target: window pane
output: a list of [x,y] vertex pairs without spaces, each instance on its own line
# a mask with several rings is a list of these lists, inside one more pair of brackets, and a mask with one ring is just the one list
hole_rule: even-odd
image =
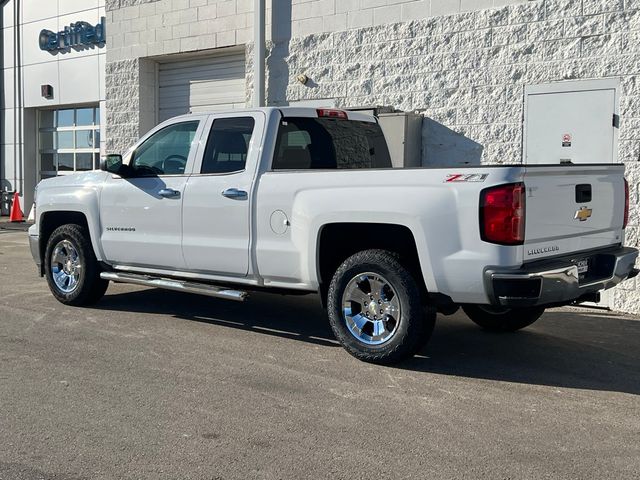
[[210,133],[206,148],[200,173],[206,174],[211,173],[224,173],[240,171],[245,168],[249,145],[254,126],[254,119],[250,117],[243,117],[241,118],[232,118],[215,120]]
[[[99,108],[93,107],[74,109],[48,110],[41,110],[39,114],[39,150],[43,152],[52,151],[56,153],[41,153],[40,158],[40,170],[65,172],[77,170],[90,170],[99,167],[99,155],[95,152],[99,147]],[[76,153],[81,149],[90,151],[86,153]],[[54,131],[41,131],[50,128]]]
[[74,148],[73,139],[74,135],[73,131],[61,131],[56,132],[57,140],[55,148],[60,149],[70,149]]
[[74,118],[74,109],[67,109],[65,110],[58,110],[54,113],[56,113],[56,127],[64,127],[73,126]]
[[286,144],[291,147],[307,148],[311,142],[310,136],[308,132],[304,130],[299,130],[295,131],[291,131],[287,133]]
[[93,130],[79,130],[75,132],[76,138],[76,148],[80,149],[81,148],[94,148],[93,137]]
[[44,153],[40,155],[40,170],[43,171],[55,171],[54,160],[54,154],[50,153]]
[[94,169],[96,169],[96,170],[100,168],[100,155],[99,153],[95,153],[94,156]]
[[95,154],[89,153],[76,153],[76,170],[80,171],[83,170],[93,170],[93,155]]
[[88,126],[93,124],[94,120],[94,108],[81,108],[76,111],[76,126]]
[[192,141],[199,124],[198,120],[171,125],[157,132],[145,141],[135,152],[131,164],[137,175],[141,176],[150,175],[173,174],[180,174],[184,173]]
[[73,153],[57,153],[57,171],[73,171]]
[[52,128],[54,125],[54,111],[50,110],[42,110],[40,116],[40,128]]
[[94,123],[95,125],[99,125],[100,123],[100,107],[97,107],[93,110],[95,110],[95,118]]
[[380,126],[376,123],[322,118],[286,118],[279,127],[275,156],[272,169],[350,169],[373,168],[391,168],[392,164],[386,143]]
[[42,150],[49,150],[53,149],[53,132],[44,132],[40,133],[40,144],[39,148]]

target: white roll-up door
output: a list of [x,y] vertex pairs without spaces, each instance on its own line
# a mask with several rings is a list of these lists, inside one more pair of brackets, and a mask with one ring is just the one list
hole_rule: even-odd
[[236,52],[227,53],[193,59],[160,64],[158,75],[158,121],[160,122],[177,115],[191,112],[214,111],[228,110],[245,107],[246,98],[245,77],[245,61],[244,52]]

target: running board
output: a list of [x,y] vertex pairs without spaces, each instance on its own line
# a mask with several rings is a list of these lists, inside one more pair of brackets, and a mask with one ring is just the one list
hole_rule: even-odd
[[102,279],[116,282],[133,284],[184,292],[199,294],[213,297],[222,298],[238,301],[244,301],[248,292],[241,291],[200,283],[142,275],[126,273],[106,272],[101,272],[100,275]]

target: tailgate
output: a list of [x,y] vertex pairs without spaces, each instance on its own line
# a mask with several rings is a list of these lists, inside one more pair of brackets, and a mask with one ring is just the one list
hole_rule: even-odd
[[607,164],[603,165],[539,166],[529,166],[525,168],[524,181],[526,189],[526,211],[524,261],[530,261],[604,247],[621,243],[624,217],[625,202],[624,165]]

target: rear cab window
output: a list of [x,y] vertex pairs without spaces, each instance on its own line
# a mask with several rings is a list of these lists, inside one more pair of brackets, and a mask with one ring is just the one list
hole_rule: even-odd
[[214,120],[207,142],[201,167],[200,174],[218,174],[238,172],[245,170],[250,143],[255,125],[255,120],[251,117],[233,117],[231,118],[221,118]]
[[281,120],[277,136],[274,158],[272,164],[272,170],[299,170],[392,168],[392,162],[382,130],[377,123],[360,121],[330,118],[286,117]]

